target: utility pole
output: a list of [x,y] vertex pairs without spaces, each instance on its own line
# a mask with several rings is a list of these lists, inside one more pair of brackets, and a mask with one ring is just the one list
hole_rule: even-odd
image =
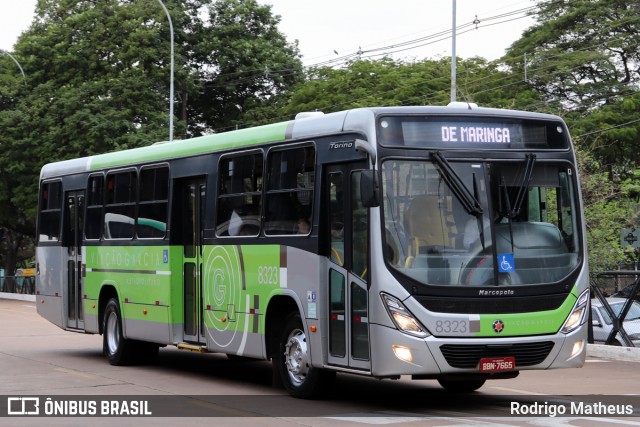
[[457,91],[456,82],[456,27],[456,0],[452,0],[452,49],[451,72],[451,102],[456,102],[456,95]]
[[169,13],[162,0],[158,0],[164,11],[168,19],[170,28],[170,91],[170,95],[169,120],[169,141],[173,141],[173,135],[174,131],[173,127],[174,111],[174,32],[171,18]]

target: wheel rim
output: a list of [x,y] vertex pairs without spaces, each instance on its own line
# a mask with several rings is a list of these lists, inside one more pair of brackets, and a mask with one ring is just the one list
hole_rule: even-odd
[[285,363],[290,380],[293,385],[298,386],[304,383],[309,369],[309,358],[306,340],[306,337],[303,331],[296,329],[291,332],[287,341],[284,354],[285,358]]
[[107,343],[108,349],[111,354],[115,354],[118,348],[118,344],[120,340],[120,334],[118,322],[118,317],[115,312],[111,312],[108,317],[106,325]]

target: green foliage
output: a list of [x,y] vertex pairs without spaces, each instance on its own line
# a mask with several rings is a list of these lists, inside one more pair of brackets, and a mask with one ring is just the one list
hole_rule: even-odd
[[[34,21],[15,46],[14,55],[25,70],[26,82],[9,56],[0,55],[0,140],[2,151],[0,158],[0,227],[34,237],[39,171],[45,163],[141,146],[167,139],[169,132],[170,34],[167,16],[157,0],[39,0]],[[233,126],[242,112],[285,91],[302,77],[297,46],[289,44],[277,28],[279,17],[272,16],[270,6],[260,6],[255,0],[165,0],[175,32],[175,72],[176,106],[175,135],[195,135],[212,129]]]
[[[34,236],[38,171],[47,162],[136,147],[168,138],[170,39],[167,17],[156,0],[38,0],[36,20],[18,42],[13,53],[25,69],[26,81],[8,55],[0,56],[0,227],[19,245],[21,235]],[[635,208],[640,194],[640,132],[638,83],[640,79],[640,0],[576,0],[538,2],[537,24],[527,30],[500,61],[489,62],[482,58],[457,59],[457,98],[484,106],[551,112],[565,117],[578,148],[592,269],[611,268],[624,258],[618,234],[620,228],[639,225]],[[297,42],[289,43],[278,29],[281,17],[272,15],[271,6],[259,4],[256,0],[165,0],[175,31],[175,134],[186,137],[246,126],[292,119],[298,111],[332,111],[369,106],[419,105],[447,105],[450,97],[450,58],[438,58],[405,62],[385,58],[378,60],[356,60],[339,69],[324,67],[302,70]]]
[[620,186],[610,179],[609,173],[591,153],[579,148],[577,152],[578,157],[584,206],[584,212],[587,232],[589,260],[591,271],[613,269],[621,261],[625,259],[625,254],[620,244],[620,229],[633,226],[634,216],[632,206],[621,191]]
[[528,76],[532,85],[547,96],[550,101],[562,102],[565,108],[582,111],[590,111],[628,92],[628,88],[640,81],[640,71],[637,67],[640,57],[640,2],[636,0],[631,1],[609,0],[573,0],[569,1],[558,1],[538,2],[537,24],[525,31],[522,38],[514,43],[508,53],[506,60],[516,70],[523,71],[525,54],[527,54]]
[[220,0],[212,3],[208,10],[208,22],[201,32],[198,42],[192,45],[194,62],[200,64],[198,75],[201,91],[194,96],[190,105],[191,120],[190,133],[196,135],[206,132],[228,130],[244,122],[243,115],[254,108],[269,103],[302,79],[302,66],[297,44],[290,44],[277,28],[281,17],[272,15],[270,6],[259,5],[256,0]]
[[[255,109],[245,115],[245,119],[252,124],[260,124],[277,120],[289,120],[302,111],[322,111],[326,113],[352,108],[376,106],[420,105],[447,105],[450,100],[450,75],[451,65],[449,57],[435,60],[428,59],[413,62],[395,61],[389,58],[378,60],[357,60],[338,70],[330,67],[313,68],[307,71],[307,79],[295,87],[295,91],[277,100],[273,105]],[[488,62],[480,57],[457,61],[457,91],[459,100],[478,103],[483,106],[502,108],[521,108],[526,105],[543,101],[539,96],[520,81],[514,81],[510,74],[499,70],[498,64]]]

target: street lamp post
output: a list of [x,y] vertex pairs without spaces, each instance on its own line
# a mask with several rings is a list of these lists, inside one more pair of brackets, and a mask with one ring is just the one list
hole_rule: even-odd
[[24,72],[20,64],[13,55],[12,55],[8,52],[2,49],[0,49],[0,52],[5,54],[9,56],[16,64],[20,70],[24,80],[26,83],[26,77]]
[[457,82],[456,76],[457,72],[456,67],[456,11],[456,0],[453,0],[452,5],[452,42],[451,75],[451,102],[455,102],[457,93]]
[[169,128],[169,141],[173,141],[173,128],[174,106],[174,34],[172,22],[170,15],[162,0],[158,0],[158,1],[165,12],[169,22],[170,32],[170,85]]

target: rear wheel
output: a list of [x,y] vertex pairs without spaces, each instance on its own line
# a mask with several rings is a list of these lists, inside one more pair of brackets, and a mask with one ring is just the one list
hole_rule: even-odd
[[285,320],[284,327],[280,338],[278,351],[274,361],[274,367],[279,373],[280,378],[286,390],[294,397],[307,398],[317,397],[323,393],[335,377],[335,372],[322,369],[311,366],[310,353],[306,336],[299,313],[294,313]]
[[483,386],[486,380],[482,379],[474,380],[456,380],[438,379],[438,381],[443,388],[448,391],[455,392],[459,392],[463,393],[476,391]]
[[103,353],[110,364],[118,366],[123,365],[128,365],[134,363],[135,350],[134,352],[135,342],[124,338],[123,334],[121,313],[119,303],[117,298],[111,298],[105,306],[103,322]]

